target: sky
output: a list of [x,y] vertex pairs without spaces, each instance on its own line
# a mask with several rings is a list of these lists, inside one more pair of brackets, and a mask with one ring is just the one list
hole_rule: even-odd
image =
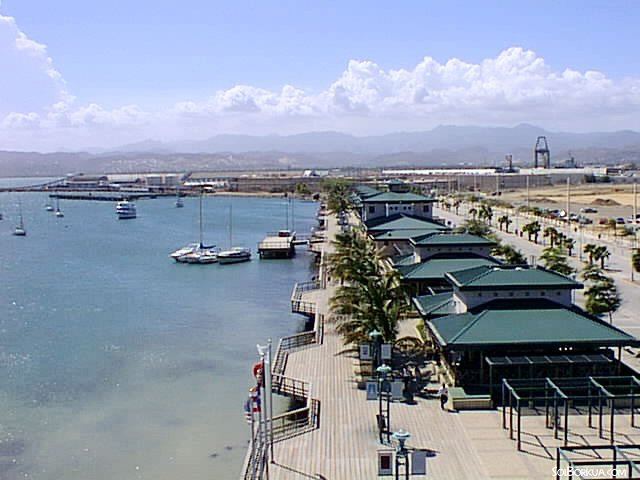
[[554,131],[606,131],[640,128],[640,1],[473,1],[285,0],[275,1],[159,0],[0,0],[0,149],[47,151],[62,149],[108,148],[144,140],[197,140],[224,133],[267,135],[329,130],[361,135],[427,130],[442,124],[504,126],[529,123]]

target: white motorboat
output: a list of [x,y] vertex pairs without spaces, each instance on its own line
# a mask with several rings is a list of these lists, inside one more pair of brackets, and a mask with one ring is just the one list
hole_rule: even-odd
[[224,251],[219,252],[217,255],[218,263],[222,265],[227,264],[238,263],[248,261],[251,259],[251,249],[244,247],[233,247],[232,249]]
[[54,209],[53,205],[49,202],[48,201],[45,205],[45,210],[50,212],[54,211]]
[[127,200],[117,202],[116,208],[116,212],[119,219],[133,219],[137,217],[136,204]]
[[199,243],[191,243],[171,253],[169,256],[175,260],[178,261],[179,258],[192,253],[202,247]]

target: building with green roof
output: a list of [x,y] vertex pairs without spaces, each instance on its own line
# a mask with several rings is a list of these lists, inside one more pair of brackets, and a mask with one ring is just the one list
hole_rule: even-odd
[[492,249],[495,245],[494,241],[486,239],[482,237],[465,233],[441,232],[433,232],[421,237],[417,237],[410,239],[416,256],[416,260],[422,262],[435,255],[446,254],[454,255],[459,254],[472,254],[488,258]]
[[423,262],[417,263],[410,265],[400,265],[396,267],[402,278],[403,283],[409,286],[411,292],[415,295],[445,291],[451,291],[453,287],[446,277],[447,273],[472,268],[490,266],[497,266],[501,263],[492,257],[485,257],[473,254],[465,253],[459,254],[441,254],[435,255]]
[[[447,294],[414,297],[413,302],[424,321],[425,329],[456,385],[473,388],[480,387],[495,392],[502,378],[526,378],[612,374],[624,367],[615,360],[612,348],[640,345],[637,339],[597,317],[590,315],[572,303],[571,292],[583,286],[571,278],[538,267],[494,265],[481,265],[475,267],[447,272],[443,275],[454,289]],[[532,360],[524,368],[517,358],[524,356]],[[567,362],[567,354],[575,355],[574,361]]]
[[431,219],[433,204],[436,200],[434,197],[426,196],[408,192],[402,193],[390,191],[388,192],[382,192],[378,194],[360,198],[362,206],[361,211],[361,217],[363,221],[381,217],[387,217],[394,214],[403,213],[422,218]]

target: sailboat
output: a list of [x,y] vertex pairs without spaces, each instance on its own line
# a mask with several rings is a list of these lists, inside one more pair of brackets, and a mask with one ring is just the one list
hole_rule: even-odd
[[200,264],[206,264],[215,263],[218,261],[217,256],[219,250],[214,245],[208,246],[203,245],[203,228],[202,205],[202,195],[200,196],[199,219],[200,243],[192,243],[175,251],[169,256],[179,263]]
[[179,185],[176,189],[176,196],[175,207],[178,208],[183,208],[184,206],[184,204],[180,196],[180,190]]
[[13,233],[13,235],[18,236],[26,236],[26,230],[24,226],[21,204],[20,202],[19,205],[19,222],[15,229]]
[[60,218],[64,217],[64,213],[60,210],[59,203],[59,198],[56,198],[56,209],[55,213],[56,217]]
[[251,249],[244,247],[231,247],[232,243],[232,207],[230,204],[229,211],[229,243],[231,249],[219,252],[217,256],[218,262],[222,265],[227,264],[238,263],[248,261],[251,259]]

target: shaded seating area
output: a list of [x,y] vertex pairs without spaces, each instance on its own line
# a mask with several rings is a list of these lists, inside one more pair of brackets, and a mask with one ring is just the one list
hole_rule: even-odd
[[[522,451],[524,421],[527,417],[544,415],[544,428],[553,430],[554,439],[559,440],[562,431],[562,446],[567,447],[572,426],[571,417],[586,417],[586,425],[580,421],[576,430],[582,427],[597,430],[598,439],[607,440],[613,445],[616,441],[616,418],[627,415],[629,419],[628,427],[636,428],[636,411],[640,405],[640,378],[631,376],[611,376],[587,377],[502,379],[502,428],[509,431],[510,438],[516,441],[517,449]],[[572,443],[579,443],[583,435],[572,435]]]

